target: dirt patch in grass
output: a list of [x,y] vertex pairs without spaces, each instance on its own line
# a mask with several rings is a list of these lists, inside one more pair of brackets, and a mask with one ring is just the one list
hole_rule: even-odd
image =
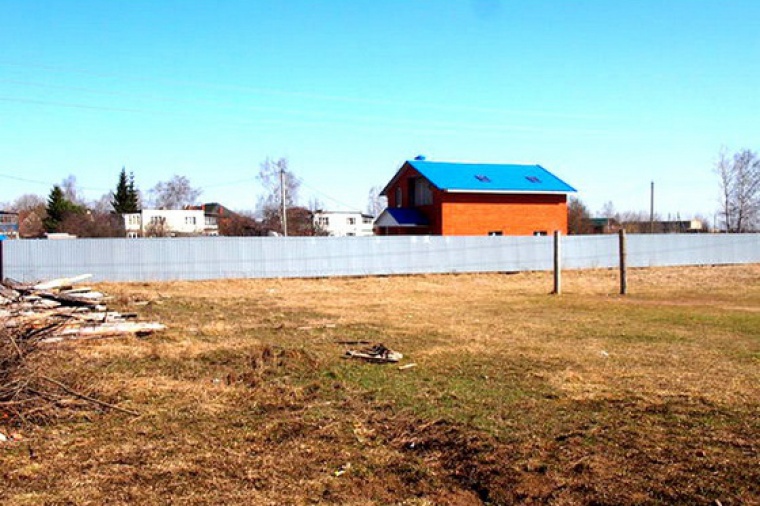
[[[4,504],[538,504],[750,504],[760,502],[760,421],[760,266],[633,270],[629,278],[630,296],[618,297],[614,271],[569,271],[564,278],[565,295],[550,297],[551,275],[544,273],[301,280],[260,280],[106,285],[103,290],[116,295],[122,308],[139,307],[141,315],[169,324],[168,332],[148,339],[102,340],[58,346],[35,356],[36,364],[90,396],[140,412],[138,418],[88,407],[43,426],[0,422],[0,433],[18,432],[23,438],[0,444],[0,501]],[[350,341],[382,342],[418,365],[408,370],[341,358]]]

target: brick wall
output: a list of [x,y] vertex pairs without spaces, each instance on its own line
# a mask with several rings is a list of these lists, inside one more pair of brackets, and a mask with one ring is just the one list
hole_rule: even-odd
[[442,235],[486,235],[491,232],[500,232],[504,235],[532,235],[538,231],[552,234],[556,229],[567,235],[567,207],[565,195],[500,195],[447,193],[442,195],[441,209]]

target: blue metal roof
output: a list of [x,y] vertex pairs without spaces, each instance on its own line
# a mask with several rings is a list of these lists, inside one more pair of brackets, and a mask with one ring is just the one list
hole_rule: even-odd
[[375,226],[386,227],[408,227],[425,226],[429,224],[427,217],[418,210],[414,208],[386,208],[375,221]]
[[440,190],[449,191],[482,192],[491,192],[562,193],[575,192],[575,189],[539,165],[490,164],[436,162],[414,159],[405,163],[414,168]]

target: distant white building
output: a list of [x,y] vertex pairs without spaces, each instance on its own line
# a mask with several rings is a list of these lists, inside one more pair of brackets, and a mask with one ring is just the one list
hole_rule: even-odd
[[201,235],[212,236],[218,235],[218,225],[216,215],[206,215],[203,210],[199,209],[167,210],[161,209],[145,209],[137,213],[122,214],[127,237],[164,237],[187,236],[197,236]]
[[351,212],[325,211],[316,211],[313,215],[314,225],[331,236],[373,236],[373,216],[356,211]]

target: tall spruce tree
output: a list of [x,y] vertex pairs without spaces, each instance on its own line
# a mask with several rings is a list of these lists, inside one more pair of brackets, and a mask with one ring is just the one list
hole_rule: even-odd
[[55,232],[59,231],[60,226],[67,214],[74,212],[81,212],[82,209],[65,198],[63,190],[59,185],[55,185],[51,191],[48,198],[46,210],[47,216],[43,223],[47,232]]
[[136,190],[134,179],[134,173],[130,172],[129,178],[128,189],[128,201],[130,212],[140,212],[140,201],[137,189]]
[[139,205],[136,190],[134,184],[134,177],[132,173],[128,179],[124,166],[120,171],[119,180],[111,203],[115,212],[119,214],[130,213],[134,213],[139,211]]

